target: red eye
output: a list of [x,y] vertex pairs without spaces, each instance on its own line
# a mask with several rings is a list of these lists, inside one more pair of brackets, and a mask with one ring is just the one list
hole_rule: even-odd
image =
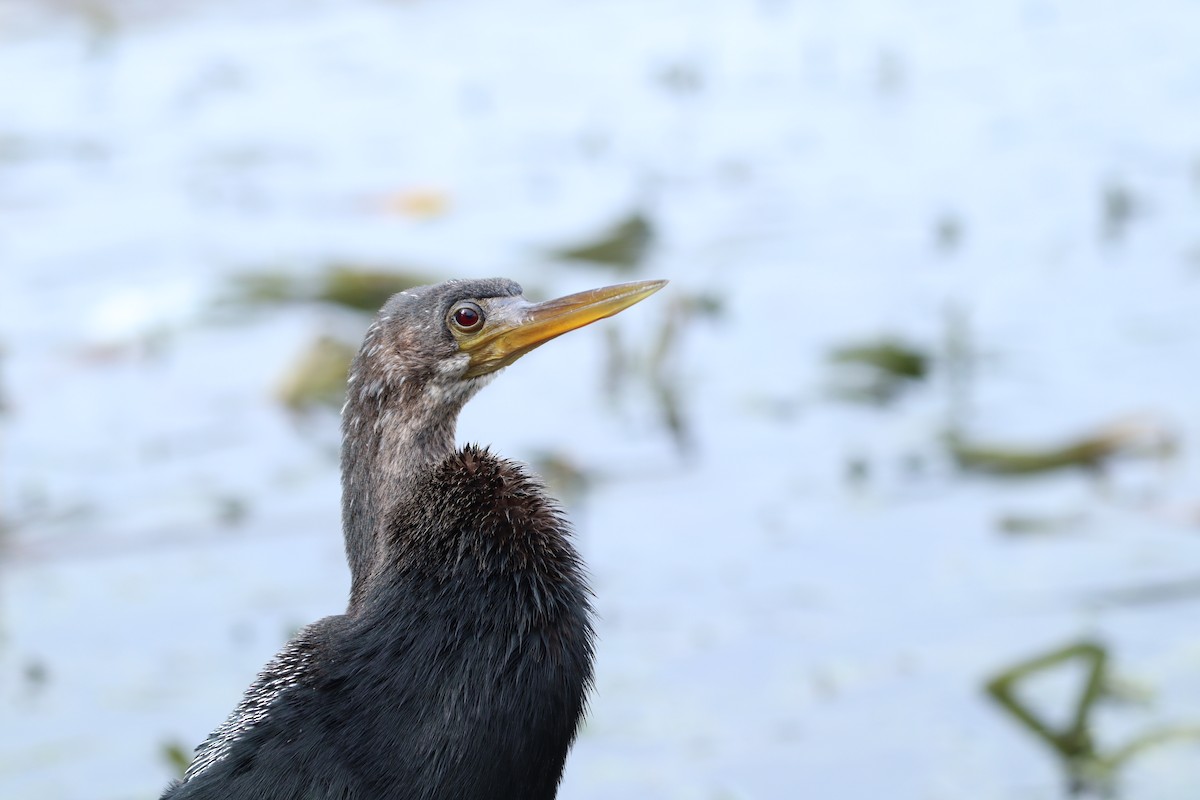
[[452,319],[455,325],[460,329],[468,332],[476,330],[482,325],[483,319],[482,310],[477,306],[473,304],[464,304],[453,311],[452,315]]

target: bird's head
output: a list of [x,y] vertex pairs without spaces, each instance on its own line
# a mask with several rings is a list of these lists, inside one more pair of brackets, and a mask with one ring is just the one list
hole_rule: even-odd
[[503,279],[453,281],[409,289],[390,298],[367,333],[350,370],[342,422],[343,516],[352,581],[352,604],[361,599],[379,556],[380,526],[386,526],[389,513],[407,498],[407,487],[419,468],[439,463],[454,452],[457,414],[474,393],[500,370],[543,343],[576,328],[620,312],[660,289],[666,281],[649,281],[610,286],[539,303],[525,300],[517,283]]
[[520,285],[507,279],[456,280],[409,289],[392,297],[384,306],[367,335],[350,373],[351,402],[396,393],[427,406],[460,406],[494,374],[542,344],[562,334],[624,310],[660,289],[667,281],[643,281],[615,285],[536,303],[524,299]]

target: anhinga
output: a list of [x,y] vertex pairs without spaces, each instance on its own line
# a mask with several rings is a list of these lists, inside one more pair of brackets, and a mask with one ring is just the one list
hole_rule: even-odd
[[555,796],[568,749],[575,737],[592,679],[593,645],[589,588],[561,509],[521,466],[473,445],[455,449],[456,416],[468,399],[504,367],[553,337],[626,309],[664,286],[665,280],[622,284],[536,304],[526,301],[514,281],[493,279],[454,281],[402,291],[387,302],[370,328],[350,371],[342,424],[343,526],[352,581],[347,611],[304,627],[264,668],[229,718],[199,748],[183,779],[169,786],[163,798],[242,800],[546,800]]

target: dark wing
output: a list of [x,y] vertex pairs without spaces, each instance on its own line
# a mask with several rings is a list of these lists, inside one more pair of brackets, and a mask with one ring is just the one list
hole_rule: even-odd
[[[314,679],[313,666],[333,630],[341,627],[343,617],[328,617],[303,628],[266,664],[227,719],[196,748],[194,757],[181,780],[168,787],[161,799],[182,800],[189,798],[221,798],[229,800],[240,797],[268,798],[273,796],[270,786],[246,786],[244,793],[237,793],[236,784],[247,782],[232,780],[251,771],[261,745],[270,738],[266,729],[276,721],[270,718],[272,711],[281,707],[290,693],[304,690]],[[333,794],[317,792],[301,795],[307,798],[342,798],[350,796],[340,791]],[[289,790],[284,794],[284,781],[277,785],[282,797],[299,797]]]

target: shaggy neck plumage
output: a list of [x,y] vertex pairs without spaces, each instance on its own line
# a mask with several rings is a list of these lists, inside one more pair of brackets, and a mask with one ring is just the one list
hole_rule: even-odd
[[396,519],[391,512],[411,497],[409,490],[417,473],[440,462],[455,452],[455,431],[458,412],[478,387],[478,381],[451,381],[448,389],[438,382],[438,376],[407,374],[393,367],[389,369],[366,344],[352,367],[342,419],[342,515],[347,557],[351,573],[350,613],[355,611],[382,561],[382,550],[387,540],[383,527]]

